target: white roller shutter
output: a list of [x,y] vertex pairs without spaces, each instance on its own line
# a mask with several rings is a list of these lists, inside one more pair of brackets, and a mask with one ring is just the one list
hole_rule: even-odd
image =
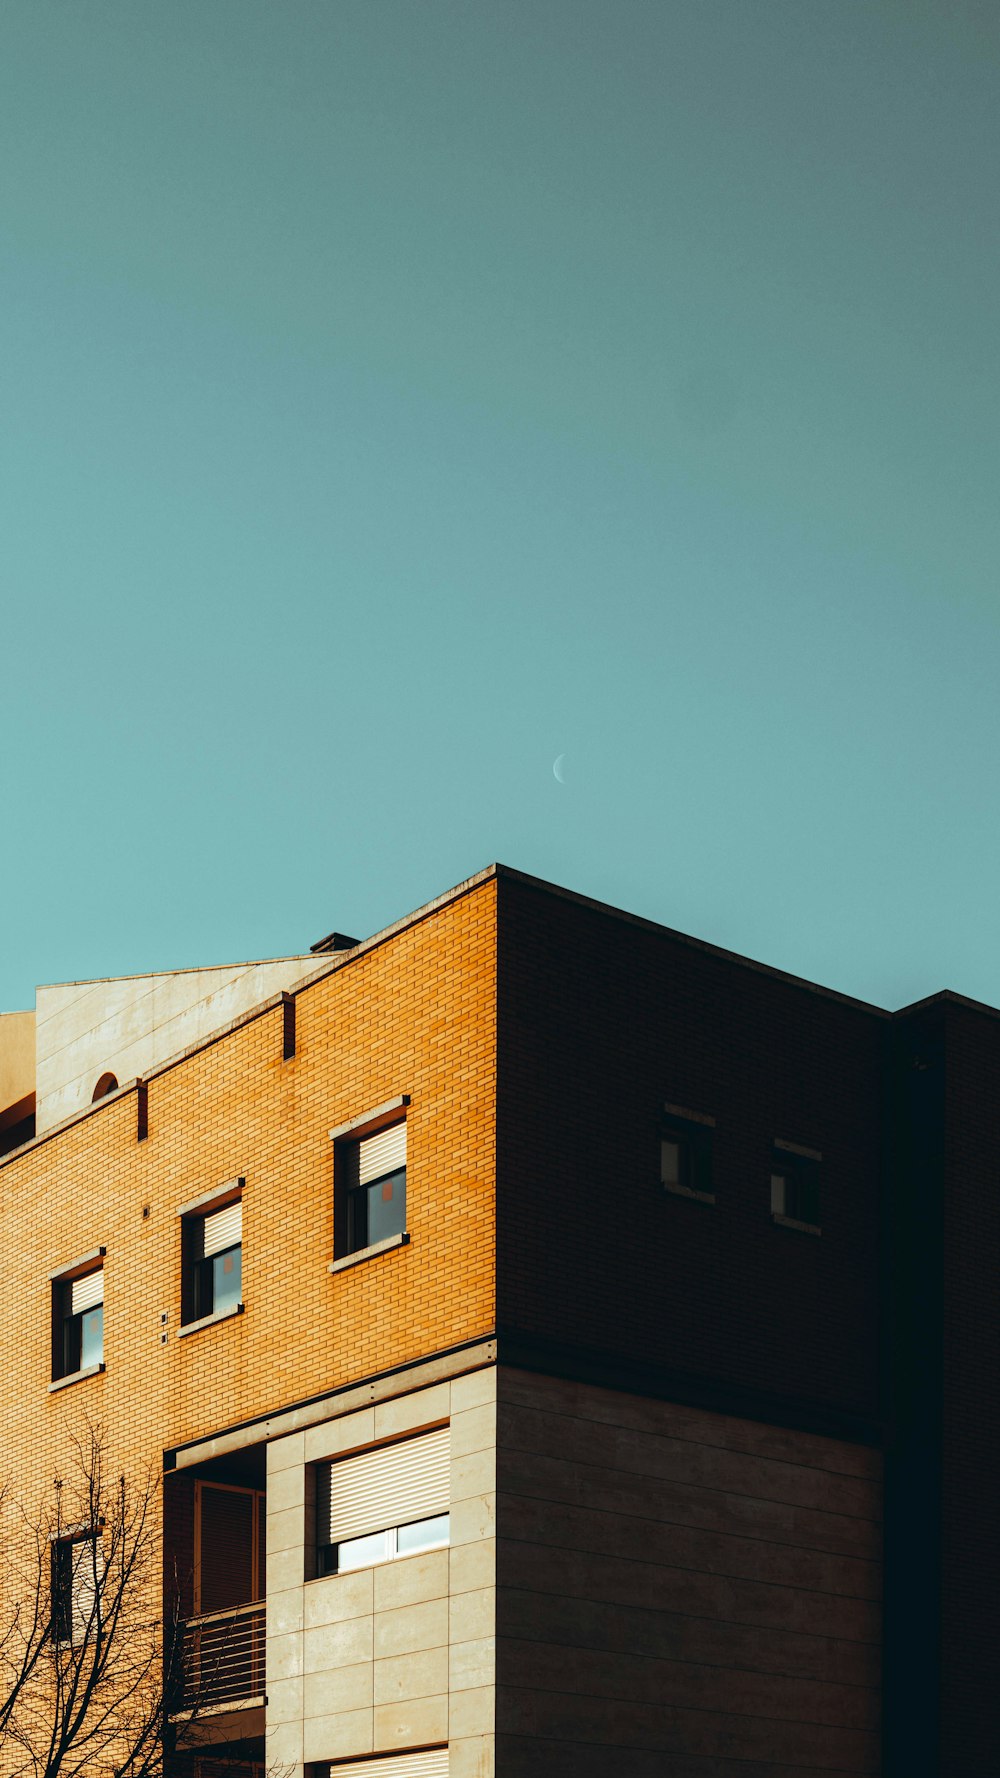
[[321,1543],[330,1544],[448,1512],[450,1501],[450,1440],[447,1428],[330,1464],[320,1471],[317,1488]]
[[359,1184],[361,1185],[406,1167],[406,1123],[404,1121],[361,1140],[358,1145],[359,1155]]
[[351,1761],[348,1765],[338,1761],[328,1767],[329,1778],[448,1778],[449,1767],[447,1747],[407,1754],[397,1754],[358,1761]]
[[206,1258],[242,1243],[242,1202],[238,1201],[205,1216],[203,1220],[203,1254]]
[[72,1545],[71,1610],[71,1640],[74,1645],[80,1645],[85,1641],[97,1601],[102,1565],[95,1538],[84,1538]]
[[76,1315],[103,1303],[103,1269],[100,1268],[72,1281],[71,1292],[70,1313]]

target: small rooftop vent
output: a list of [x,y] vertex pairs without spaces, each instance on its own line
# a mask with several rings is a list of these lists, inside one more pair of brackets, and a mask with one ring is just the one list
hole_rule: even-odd
[[310,946],[310,952],[314,954],[325,954],[349,950],[356,947],[361,941],[357,939],[335,931]]

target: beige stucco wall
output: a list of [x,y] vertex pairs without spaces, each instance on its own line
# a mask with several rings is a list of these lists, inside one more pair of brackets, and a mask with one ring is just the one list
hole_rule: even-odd
[[290,987],[317,966],[313,956],[296,957],[166,973],[43,986],[36,990],[36,1009],[35,1018],[37,1097],[37,1128],[40,1133],[91,1103],[95,1086],[104,1073],[113,1073],[120,1084],[151,1071],[156,1065],[201,1040],[272,995]]
[[[491,1366],[278,1439],[268,1446],[267,1521],[267,1758],[276,1768],[300,1778],[305,1764],[448,1743],[450,1778],[492,1778],[494,1767],[496,1370]],[[306,1536],[306,1466],[448,1420],[451,1428],[451,1546],[341,1575],[303,1581]]]
[[35,1014],[32,1010],[0,1014],[0,1126],[6,1113],[20,1105],[35,1092]]

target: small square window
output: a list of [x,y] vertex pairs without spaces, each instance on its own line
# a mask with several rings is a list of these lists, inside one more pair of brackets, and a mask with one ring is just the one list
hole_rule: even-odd
[[337,1142],[335,1149],[335,1214],[339,1230],[335,1246],[338,1256],[357,1252],[404,1234],[406,1227],[406,1124],[405,1119],[355,1139]]
[[818,1155],[808,1155],[777,1147],[773,1150],[770,1184],[772,1214],[813,1227],[820,1226],[820,1161]]
[[184,1216],[182,1226],[183,1249],[182,1324],[198,1321],[210,1316],[235,1311],[242,1302],[242,1199],[236,1200],[202,1214]]
[[83,1370],[103,1363],[103,1267],[98,1265],[83,1274],[70,1279],[56,1278],[53,1283],[52,1381],[70,1377]]
[[712,1145],[712,1126],[671,1114],[664,1118],[661,1130],[661,1183],[665,1189],[677,1192],[695,1192],[708,1195],[713,1194]]

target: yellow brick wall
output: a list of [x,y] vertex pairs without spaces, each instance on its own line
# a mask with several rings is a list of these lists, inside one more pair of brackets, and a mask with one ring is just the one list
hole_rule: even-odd
[[[491,1331],[494,1324],[494,1208],[496,883],[486,880],[304,990],[297,997],[297,1055],[283,1062],[280,1006],[229,1034],[148,1083],[148,1140],[136,1142],[136,1095],[124,1095],[0,1168],[0,1207],[6,1280],[0,1338],[4,1398],[0,1471],[16,1499],[32,1502],[66,1461],[69,1436],[86,1415],[105,1424],[113,1463],[129,1470],[161,1457],[161,1450]],[[409,1093],[407,1220],[411,1244],[332,1276],[332,1153],[328,1130],[402,1093]],[[244,1175],[243,1314],[180,1340],[180,1205],[237,1175]],[[105,1244],[105,1373],[50,1395],[50,1272],[97,1245]],[[167,1345],[160,1346],[160,1311],[169,1311]]]

